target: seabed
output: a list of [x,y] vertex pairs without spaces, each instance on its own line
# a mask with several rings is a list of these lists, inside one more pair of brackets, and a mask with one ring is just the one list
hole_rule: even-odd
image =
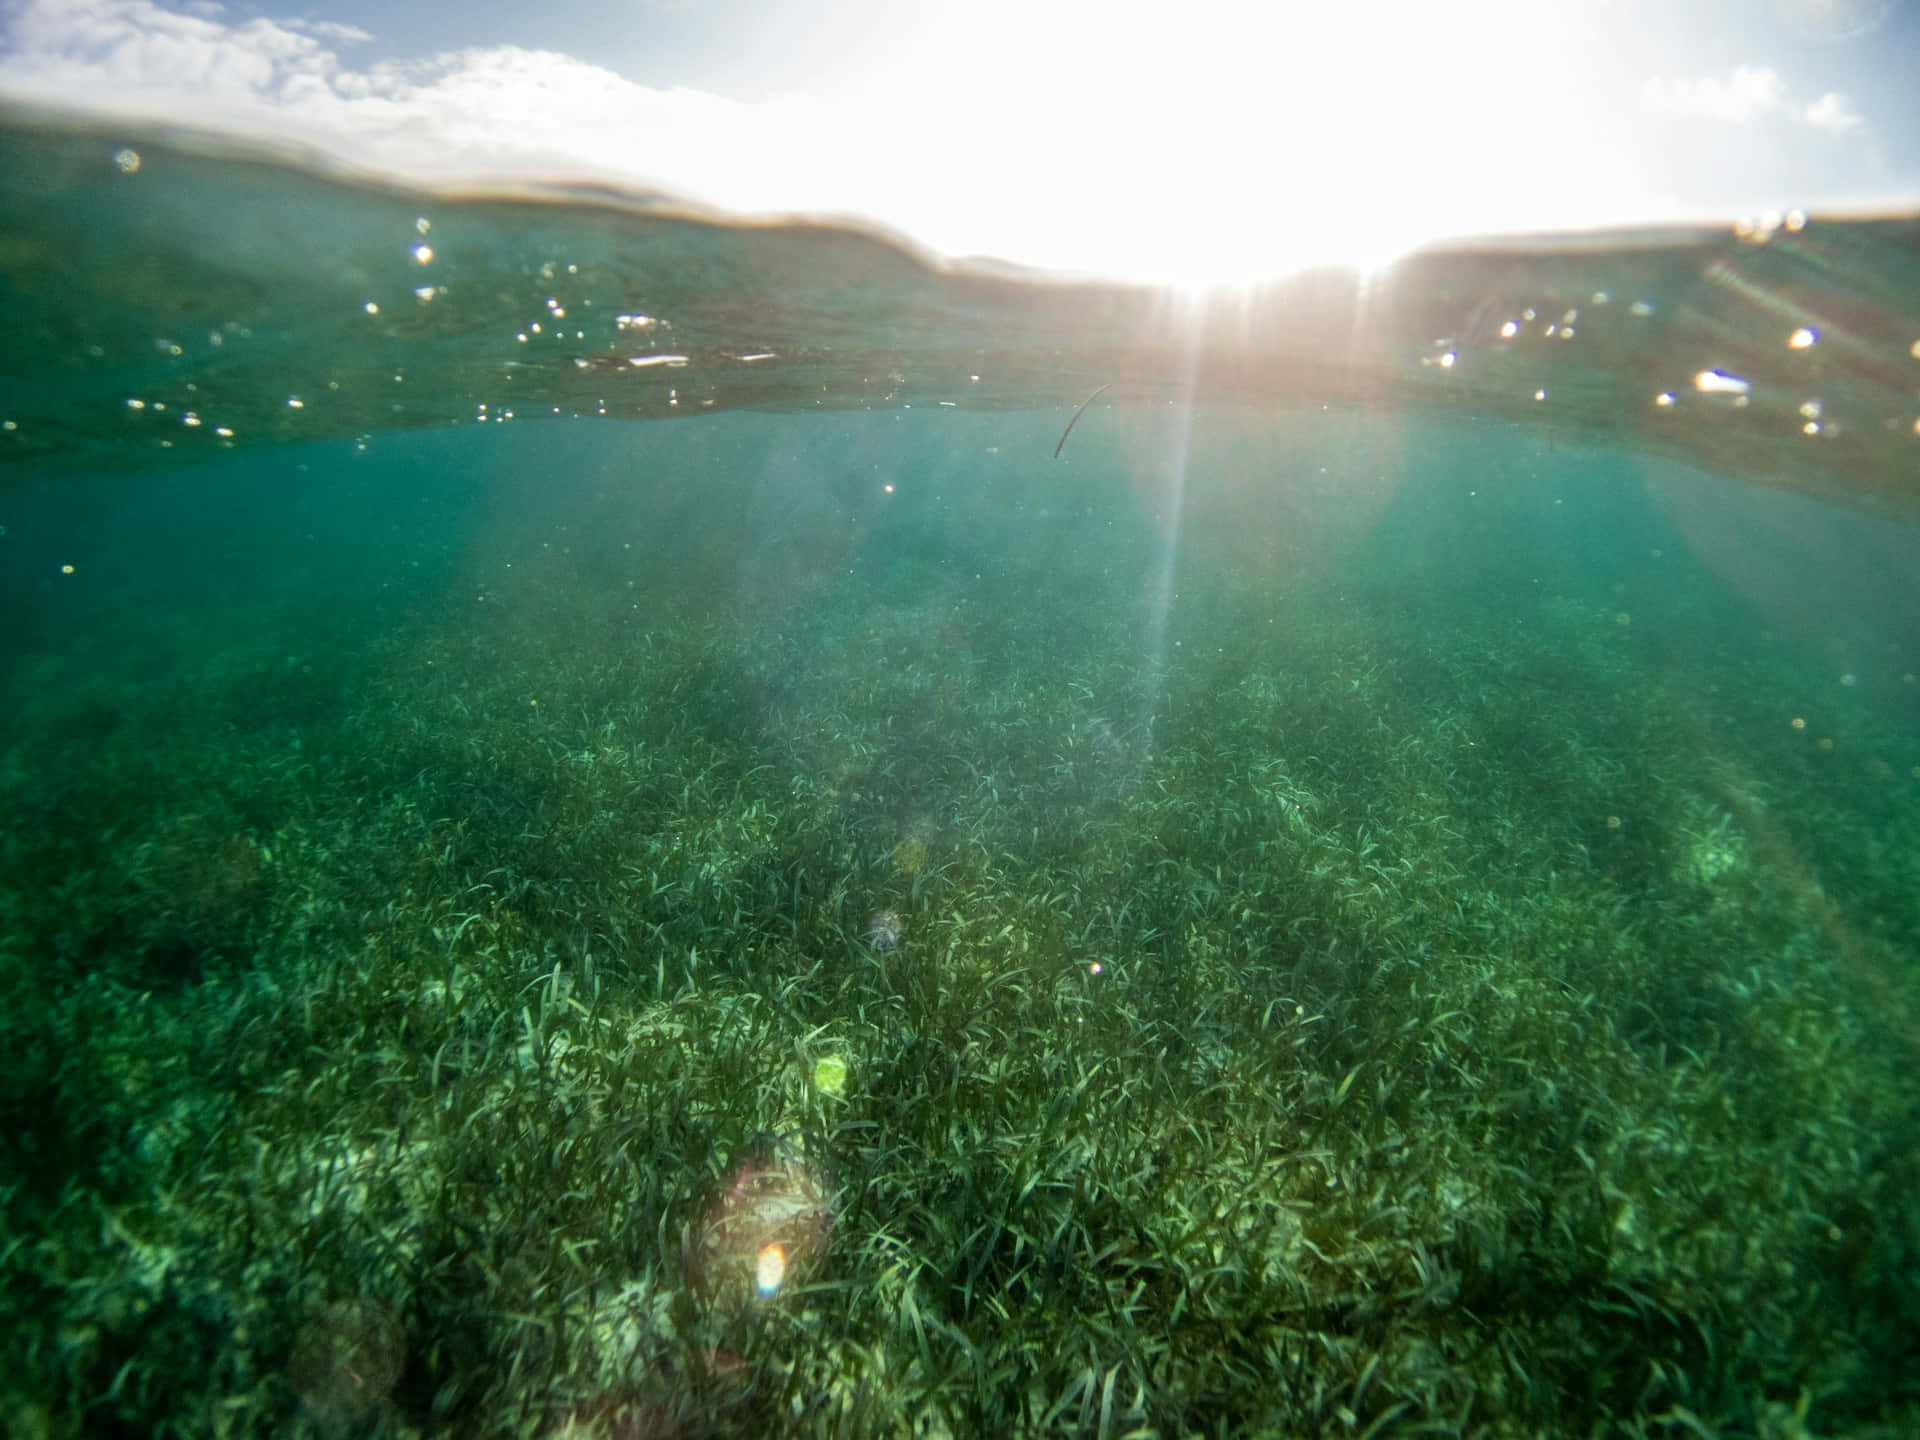
[[[602,585],[552,552],[457,608],[418,611],[372,646],[222,648],[120,688],[22,683],[4,770],[0,1406],[16,1435],[1028,1436],[1920,1434],[1911,1347],[1920,1319],[1920,1156],[1910,1078],[1920,886],[1913,761],[1864,708],[1789,723],[1808,678],[1764,645],[1699,664],[1603,597],[1544,595],[1521,626],[1503,597],[1417,618],[1385,588],[1304,584],[1277,606],[1267,578],[1226,568],[1184,583],[1156,655],[1142,656],[1142,607],[1097,578],[1112,556],[1034,558],[1016,605],[947,580],[856,567],[775,621]],[[897,945],[868,943],[878,912],[899,918]]]

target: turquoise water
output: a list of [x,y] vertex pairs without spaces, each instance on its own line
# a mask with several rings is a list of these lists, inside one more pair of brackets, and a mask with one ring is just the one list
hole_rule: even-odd
[[1919,296],[1909,222],[1469,249],[1200,307],[1121,288],[932,269],[872,236],[802,227],[730,232],[607,197],[456,199],[398,193],[165,140],[14,129],[5,135],[0,526],[0,1402],[20,1434],[1035,1435],[1581,1434],[1906,1435],[1918,1429],[1915,1007],[1920,998],[1920,534],[1912,527]]

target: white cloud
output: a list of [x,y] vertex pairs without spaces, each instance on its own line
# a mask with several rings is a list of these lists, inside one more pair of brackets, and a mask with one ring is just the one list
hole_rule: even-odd
[[233,27],[210,15],[190,15],[163,9],[147,0],[31,0],[13,12],[8,52],[0,61],[0,85],[15,96],[113,109],[127,109],[165,94],[209,99],[268,98],[294,75],[328,75],[338,62],[321,41],[265,19]]
[[595,179],[650,185],[744,209],[827,208],[854,200],[836,180],[818,106],[802,100],[745,103],[691,91],[651,89],[565,55],[507,47],[449,52],[420,63],[348,67],[328,42],[359,42],[369,37],[348,27],[255,19],[231,25],[166,9],[150,0],[31,0],[14,12],[8,53],[0,57],[0,92],[14,98],[133,118],[152,118],[313,147],[342,161],[430,183],[485,178]]
[[371,33],[359,27],[335,22],[298,19],[288,19],[281,22],[286,28],[318,38],[345,44],[362,44],[371,42],[374,38]]
[[1864,124],[1863,117],[1855,110],[1844,96],[1836,92],[1828,92],[1807,106],[1802,113],[1805,123],[1837,135],[1853,131]]
[[1739,66],[1729,76],[1682,79],[1660,77],[1649,82],[1644,96],[1648,108],[1657,113],[1738,126],[1784,121],[1798,122],[1836,136],[1863,129],[1866,122],[1844,95],[1831,91],[1807,103],[1792,96],[1780,74],[1769,67]]

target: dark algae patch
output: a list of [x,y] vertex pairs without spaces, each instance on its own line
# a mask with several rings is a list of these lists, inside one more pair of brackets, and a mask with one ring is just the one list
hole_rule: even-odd
[[[1857,482],[1801,428],[1738,430],[1786,403],[1757,370],[1748,410],[1657,415],[1658,380],[1599,341],[1649,318],[1733,373],[1740,328],[1690,319],[1684,245],[1623,289],[1634,256],[1523,255],[1511,283],[1611,288],[1581,394],[1638,396],[1631,421],[1528,419],[1539,379],[1511,352],[1512,397],[1448,397],[1419,358],[1311,393],[1234,385],[1229,351],[1154,390],[1141,351],[1084,341],[1086,294],[1011,304],[985,280],[898,266],[891,289],[845,292],[869,237],[678,229],[607,207],[475,210],[185,156],[198,185],[259,183],[335,228],[335,313],[246,278],[258,246],[153,253],[145,270],[74,245],[7,251],[8,284],[40,295],[36,340],[6,340],[23,389],[0,514],[0,1411],[22,1436],[1902,1436],[1920,1432],[1920,1091],[1920,701],[1915,542],[1874,430]],[[1467,265],[1401,276],[1424,339],[1490,347],[1512,307]],[[394,245],[428,233],[454,278],[426,301],[351,272],[354,238],[393,221]],[[1846,232],[1833,284],[1914,318],[1905,260]],[[759,338],[724,301],[776,265],[821,288]],[[590,337],[520,369],[517,330],[559,307]],[[43,165],[36,236],[71,236],[83,196]],[[1111,380],[1056,463],[1070,408]],[[77,155],[91,137],[11,137]]]

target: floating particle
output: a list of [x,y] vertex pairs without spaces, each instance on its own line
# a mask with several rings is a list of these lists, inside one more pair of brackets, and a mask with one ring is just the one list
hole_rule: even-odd
[[1111,382],[1100,386],[1087,397],[1074,412],[1062,433],[1053,453],[1053,458],[1058,459],[1068,437],[1082,415],[1095,399],[1113,387]]

